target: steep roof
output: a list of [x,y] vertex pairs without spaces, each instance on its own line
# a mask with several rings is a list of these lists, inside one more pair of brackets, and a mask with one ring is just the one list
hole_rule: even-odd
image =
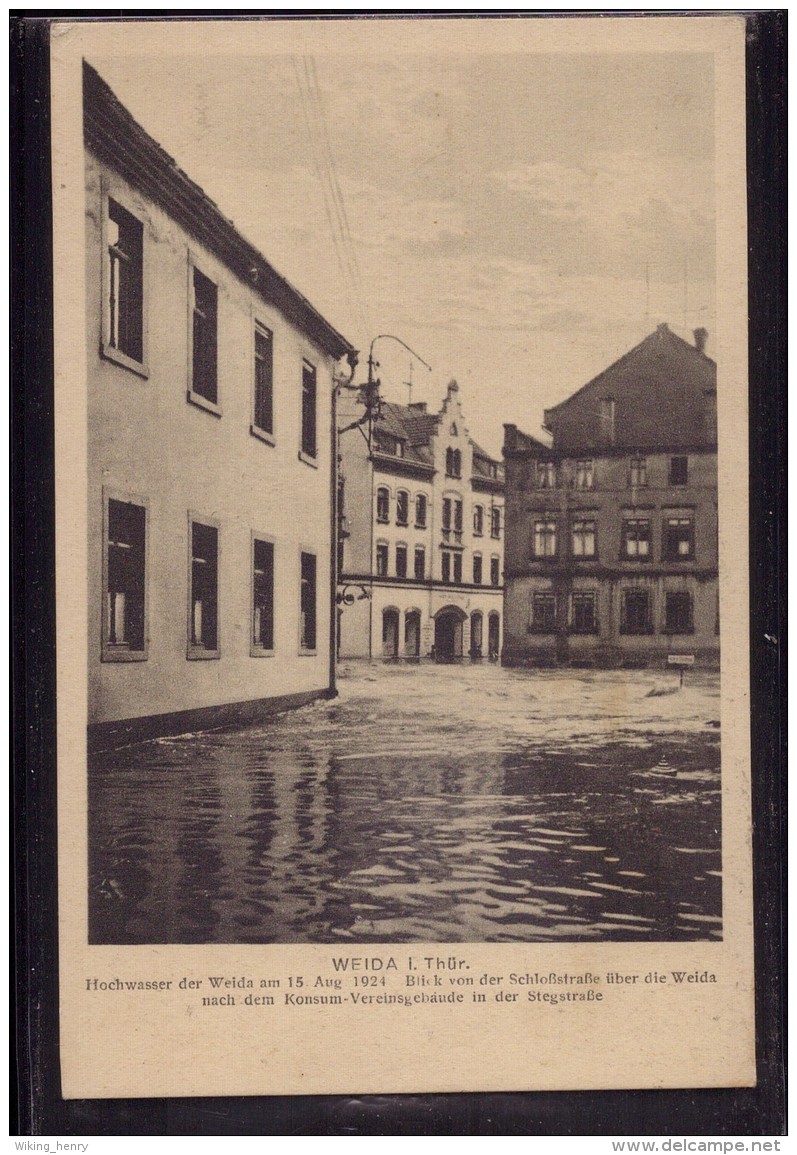
[[326,321],[305,297],[278,272],[252,244],[243,237],[202,189],[185,174],[168,154],[134,119],[94,69],[83,61],[84,137],[86,145],[105,163],[157,203],[191,235],[202,243],[245,283],[281,312],[328,353],[337,358],[354,351],[354,347]]
[[[545,425],[553,434],[554,449],[561,452],[607,448],[622,450],[665,448],[678,445],[695,449],[716,447],[716,363],[701,350],[678,336],[663,324],[636,346],[563,402],[545,411]],[[613,401],[614,414],[610,419],[604,405]]]
[[[384,432],[405,442],[405,458],[428,463],[432,462],[431,441],[440,424],[440,414],[429,414],[418,409],[383,400],[381,404],[380,417],[375,430]],[[493,477],[489,465],[497,465],[503,473],[503,464],[491,456],[474,441],[470,439],[473,452],[473,473],[486,477]]]

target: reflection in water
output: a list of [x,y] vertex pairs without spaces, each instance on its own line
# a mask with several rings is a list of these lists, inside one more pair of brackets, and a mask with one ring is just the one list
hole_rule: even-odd
[[95,943],[396,942],[703,939],[721,936],[720,789],[716,683],[703,674],[675,705],[639,721],[639,705],[654,675],[587,674],[578,678],[486,668],[412,671],[368,669],[368,674],[343,683],[341,700],[283,715],[262,727],[164,740],[96,757],[90,773],[90,940]]

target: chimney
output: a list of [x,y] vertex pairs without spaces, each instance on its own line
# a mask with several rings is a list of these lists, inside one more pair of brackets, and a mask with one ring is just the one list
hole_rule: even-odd
[[707,329],[701,327],[694,330],[694,339],[695,347],[698,352],[705,354],[705,351],[709,335]]
[[411,402],[407,407],[413,412],[421,414],[426,414],[427,410],[427,402]]

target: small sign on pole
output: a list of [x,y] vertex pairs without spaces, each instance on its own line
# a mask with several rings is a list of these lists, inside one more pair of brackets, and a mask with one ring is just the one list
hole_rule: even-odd
[[684,682],[684,673],[685,669],[694,665],[695,659],[693,654],[668,654],[667,659],[668,665],[678,668],[680,677],[679,685],[682,689]]

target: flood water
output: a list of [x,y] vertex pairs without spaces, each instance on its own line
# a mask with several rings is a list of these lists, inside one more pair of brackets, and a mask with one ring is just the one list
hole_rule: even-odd
[[694,940],[721,937],[719,679],[717,674],[692,670],[679,690],[677,673],[666,671],[515,671],[493,666],[413,666],[353,664],[341,672],[340,698],[283,714],[257,727],[171,738],[94,756],[90,768],[90,939],[92,943],[443,942]]

